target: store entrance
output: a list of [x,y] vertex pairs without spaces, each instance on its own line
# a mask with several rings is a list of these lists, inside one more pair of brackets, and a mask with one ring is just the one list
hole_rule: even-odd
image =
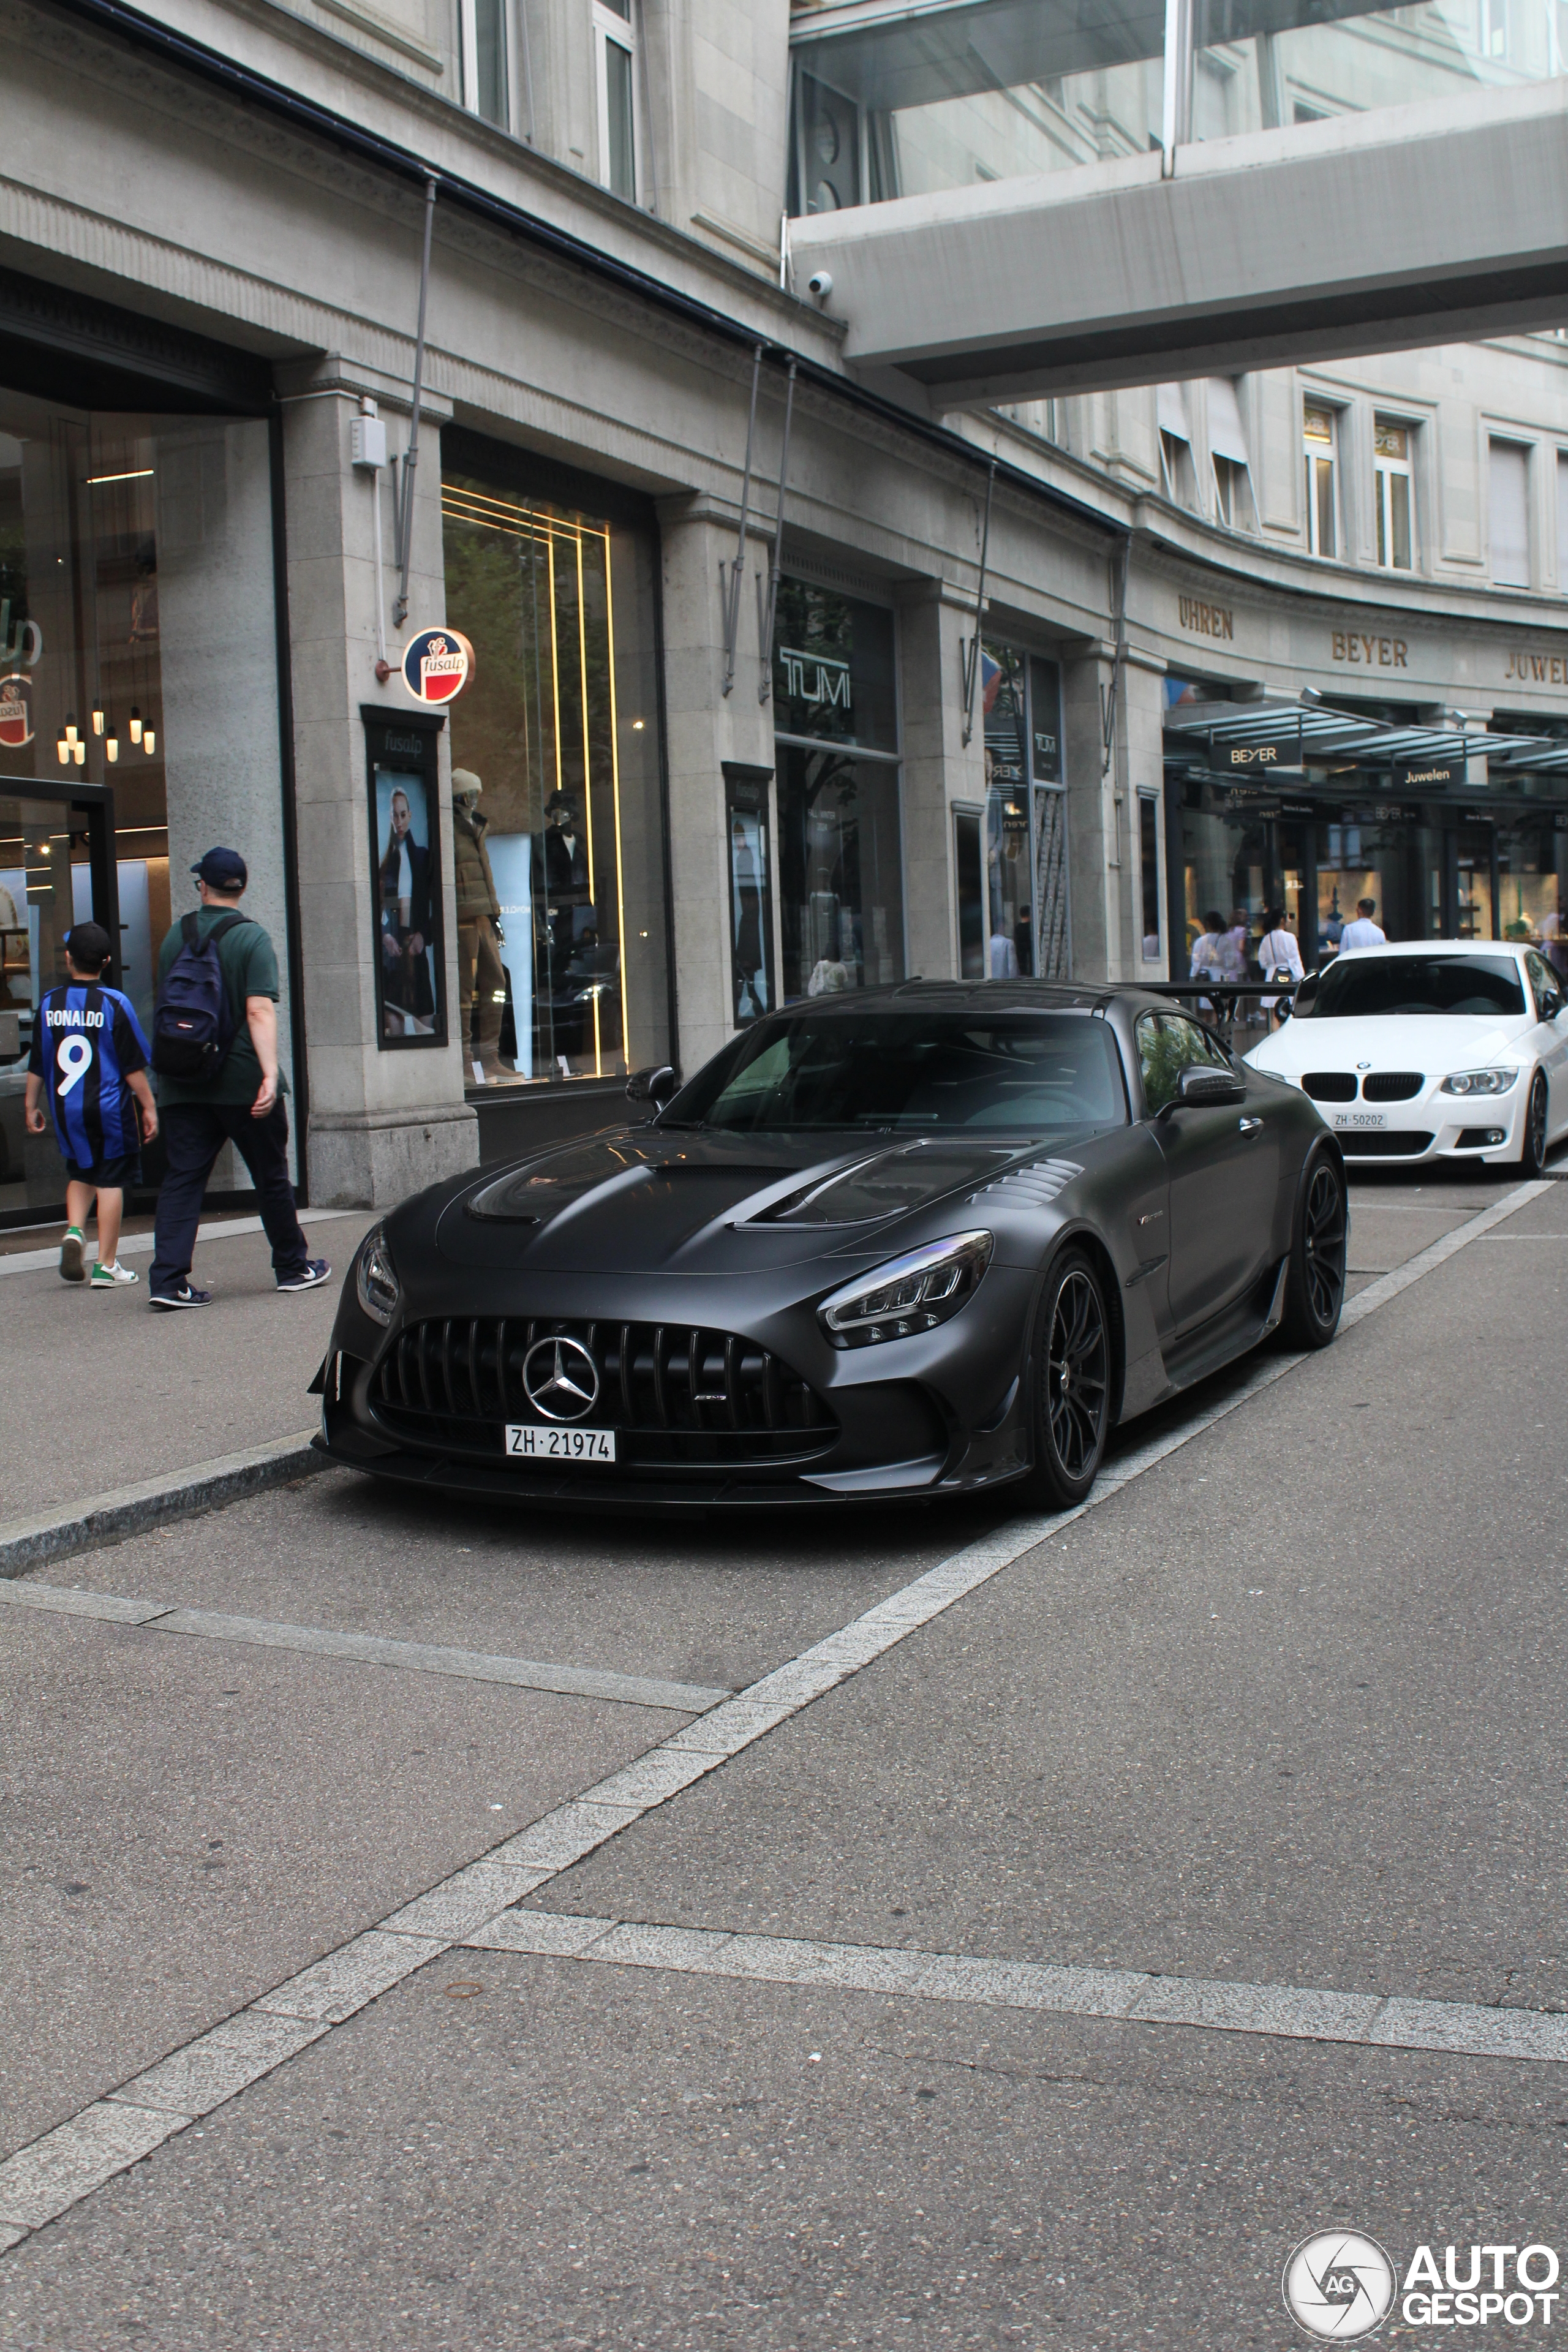
[[[7,790],[0,781],[0,1216],[14,1220],[30,1209],[47,1209],[64,1199],[66,1177],[51,1132],[41,1139],[26,1135],[24,1115],[26,1064],[42,992],[66,978],[64,942],[74,922],[89,919],[101,923],[113,941],[121,938],[114,871],[112,793],[107,790],[51,791],[30,784],[25,795]],[[119,978],[118,956],[110,976]]]
[[1368,795],[1354,802],[1317,796],[1295,801],[1236,792],[1188,776],[1172,791],[1172,814],[1179,808],[1180,899],[1185,923],[1185,950],[1173,969],[1186,978],[1196,941],[1219,935],[1237,975],[1256,978],[1257,950],[1277,908],[1296,936],[1306,969],[1320,967],[1338,953],[1345,928],[1369,901],[1372,918],[1390,940],[1506,939],[1531,942],[1568,964],[1568,810],[1550,806],[1483,809],[1435,803],[1398,803]]

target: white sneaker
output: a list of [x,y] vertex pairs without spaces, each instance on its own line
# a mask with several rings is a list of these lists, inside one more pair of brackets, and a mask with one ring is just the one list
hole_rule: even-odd
[[136,1270],[126,1268],[117,1262],[106,1265],[102,1261],[94,1264],[89,1279],[89,1287],[100,1287],[107,1288],[119,1286],[135,1285],[140,1280]]

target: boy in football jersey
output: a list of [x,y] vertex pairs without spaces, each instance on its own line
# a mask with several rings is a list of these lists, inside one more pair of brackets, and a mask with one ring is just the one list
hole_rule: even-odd
[[26,1123],[31,1133],[46,1133],[45,1096],[68,1173],[68,1223],[58,1267],[63,1279],[79,1283],[86,1277],[84,1229],[96,1193],[100,1254],[90,1274],[90,1286],[107,1288],[137,1283],[138,1275],[117,1263],[125,1181],[138,1172],[141,1143],[155,1137],[159,1122],[147,1071],[150,1049],[132,1006],[123,992],[103,984],[102,974],[110,951],[108,933],[94,921],[77,924],[66,939],[68,982],[45,992],[35,1024],[26,1084]]

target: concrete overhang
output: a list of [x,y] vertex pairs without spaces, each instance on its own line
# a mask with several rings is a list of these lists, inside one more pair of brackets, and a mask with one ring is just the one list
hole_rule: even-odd
[[1158,153],[799,218],[790,226],[795,283],[826,269],[833,281],[826,310],[846,323],[845,360],[854,368],[900,371],[938,411],[1469,340],[1568,323],[1568,83],[1563,79],[1369,112],[1180,148],[1174,177],[1163,178]]

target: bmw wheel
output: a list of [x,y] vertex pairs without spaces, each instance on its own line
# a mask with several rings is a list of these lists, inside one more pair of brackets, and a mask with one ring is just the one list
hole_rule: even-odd
[[1532,1080],[1526,1114],[1521,1156],[1521,1173],[1527,1179],[1532,1180],[1541,1177],[1546,1158],[1548,1121],[1548,1088],[1544,1074],[1538,1069]]
[[1346,1185],[1342,1166],[1328,1149],[1320,1148],[1308,1161],[1299,1192],[1288,1276],[1288,1300],[1282,1328],[1289,1343],[1301,1349],[1320,1349],[1331,1343],[1337,1330],[1344,1297],[1349,1223]]
[[1058,1507],[1075,1507],[1089,1492],[1100,1465],[1108,1432],[1110,1394],[1111,1350],[1109,1320],[1100,1277],[1086,1254],[1069,1248],[1056,1261],[1047,1278],[1039,1328],[1035,1486],[1042,1501]]

